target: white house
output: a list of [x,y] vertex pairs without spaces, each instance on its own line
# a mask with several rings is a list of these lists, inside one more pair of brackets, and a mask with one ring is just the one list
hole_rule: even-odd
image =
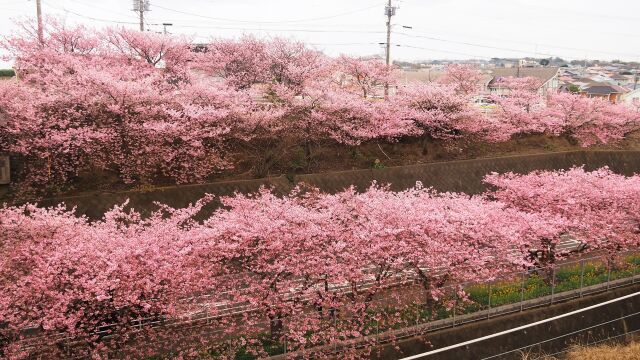
[[497,68],[492,70],[492,78],[488,83],[487,88],[490,94],[499,95],[503,95],[507,94],[509,90],[501,87],[500,82],[501,78],[515,77],[519,78],[530,77],[536,78],[540,81],[541,85],[539,89],[540,94],[544,94],[548,91],[558,89],[559,85],[559,67],[518,67],[516,68]]
[[621,102],[624,104],[638,108],[640,107],[640,87],[636,89],[622,95],[621,98]]

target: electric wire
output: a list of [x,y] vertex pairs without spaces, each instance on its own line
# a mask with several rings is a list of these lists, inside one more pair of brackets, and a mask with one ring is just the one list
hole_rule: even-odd
[[381,6],[379,3],[377,4],[341,13],[328,16],[319,17],[302,19],[291,20],[271,21],[266,21],[244,20],[223,18],[215,17],[173,9],[158,5],[154,5],[154,7],[177,13],[198,17],[203,18],[221,21],[229,22],[244,23],[261,24],[274,23],[278,24],[289,23],[294,23],[314,21],[330,19],[360,12],[375,8]]

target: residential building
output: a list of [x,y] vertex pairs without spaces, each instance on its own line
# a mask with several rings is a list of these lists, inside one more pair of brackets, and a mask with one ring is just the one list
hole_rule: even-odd
[[623,94],[627,92],[626,89],[616,85],[611,85],[603,83],[598,83],[585,87],[580,93],[591,98],[600,98],[605,99],[609,101],[614,104],[619,102],[620,98]]
[[633,90],[625,94],[621,95],[620,99],[621,103],[623,103],[627,105],[635,107],[639,107],[640,103],[640,88],[635,89],[637,90]]
[[501,86],[500,81],[503,78],[514,77],[519,78],[530,77],[537,78],[541,84],[539,90],[541,95],[549,91],[558,89],[559,85],[559,67],[518,67],[514,68],[497,68],[492,70],[492,79],[488,82],[487,87],[488,92],[493,95],[505,95],[510,91]]

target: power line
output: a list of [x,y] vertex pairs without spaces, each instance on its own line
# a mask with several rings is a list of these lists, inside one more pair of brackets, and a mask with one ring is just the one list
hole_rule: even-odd
[[380,34],[385,33],[384,31],[364,30],[350,30],[346,29],[334,30],[306,29],[299,28],[297,29],[279,29],[259,27],[232,27],[220,26],[198,25],[184,25],[174,24],[175,27],[190,28],[220,29],[225,30],[252,30],[256,31],[293,32],[323,33],[363,33]]
[[430,48],[416,46],[403,44],[400,44],[396,46],[398,46],[408,48],[424,50],[433,51],[431,52],[447,53],[457,55],[467,56],[475,58],[489,59],[492,57],[486,56],[484,56],[462,52],[453,51],[445,50]]
[[359,43],[308,43],[309,45],[320,46],[343,46],[362,45],[379,45],[379,43],[370,42],[368,43],[363,42]]
[[82,5],[88,8],[95,9],[102,11],[104,11],[119,15],[120,16],[124,16],[128,17],[135,16],[131,13],[126,13],[103,7],[97,6],[93,4],[86,3],[82,1],[76,0],[71,0],[71,2],[81,5]]
[[[544,47],[557,49],[577,51],[592,53],[596,53],[603,54],[619,56],[636,56],[639,54],[626,53],[603,51],[596,50],[553,45],[541,43],[536,42],[536,44]],[[524,45],[532,45],[532,43],[499,38],[490,37],[465,34],[461,33],[451,33],[454,35],[459,35],[467,37],[477,38],[496,41],[505,42]],[[414,29],[423,29],[434,32],[438,32],[440,30],[426,29],[427,28],[414,27]],[[416,31],[418,33],[425,34],[425,32]]]
[[353,14],[359,12],[368,10],[380,6],[378,5],[374,5],[361,8],[350,11],[328,16],[312,18],[301,19],[293,20],[271,21],[265,21],[245,20],[222,18],[215,17],[173,9],[157,5],[154,5],[155,7],[174,12],[187,15],[203,18],[215,20],[228,22],[247,23],[260,24],[273,23],[277,24],[288,23],[292,23],[314,21],[330,19],[347,15]]
[[[409,37],[418,38],[422,38],[441,42],[452,43],[483,48],[498,50],[515,52],[529,54],[535,54],[535,52],[530,52],[524,50],[493,46],[474,43],[462,41],[457,41],[434,37],[433,36],[415,35],[399,32],[393,32],[396,34]],[[557,56],[554,54],[544,53],[538,52],[538,54],[542,55],[553,56]]]
[[[306,43],[306,44],[314,46],[349,46],[370,45],[374,45],[378,46],[380,44],[376,42],[363,42],[341,43],[316,43],[308,42],[310,43]],[[210,39],[210,37],[208,36],[200,35],[196,35],[195,38],[204,39]]]
[[[59,7],[49,4],[46,5],[54,8],[66,12],[64,13],[69,13],[78,17],[96,21],[103,22],[111,23],[124,24],[137,25],[140,23],[134,22],[124,21],[120,21],[108,19],[97,18],[77,13],[64,7]],[[146,25],[160,25],[158,24],[149,24],[149,23]]]

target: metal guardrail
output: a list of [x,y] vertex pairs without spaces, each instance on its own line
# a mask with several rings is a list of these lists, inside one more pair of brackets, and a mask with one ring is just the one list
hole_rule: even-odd
[[[592,257],[562,262],[553,268],[553,277],[549,294],[528,299],[525,295],[525,288],[526,280],[535,273],[547,269],[537,268],[507,274],[489,283],[466,282],[453,284],[442,288],[445,293],[454,294],[461,288],[468,289],[475,286],[488,286],[488,304],[480,304],[482,308],[471,313],[457,313],[458,305],[454,306],[452,312],[447,318],[424,322],[420,323],[420,316],[416,316],[416,322],[414,326],[409,326],[398,330],[380,331],[378,326],[376,333],[370,336],[361,338],[360,341],[371,340],[371,336],[375,337],[374,343],[381,344],[387,342],[392,338],[397,340],[433,331],[521,311],[532,308],[550,305],[554,303],[639,282],[640,274],[639,264],[633,267],[633,272],[630,276],[619,279],[611,279],[611,268],[608,269],[606,281],[593,285],[585,284],[585,268],[589,263],[599,262],[602,267],[606,266],[601,255]],[[188,314],[172,319],[137,319],[131,327],[158,326],[176,327],[203,324],[208,324],[213,320],[226,316],[232,316],[258,310],[252,308],[246,304],[224,304],[218,303],[213,305],[226,307],[222,313],[216,310],[212,312],[208,311],[211,304],[206,303],[197,305],[204,307],[203,311]],[[520,298],[517,302],[499,306],[492,305],[492,289],[504,282],[512,282],[519,278],[519,288]],[[576,288],[567,290],[557,289],[557,270],[574,266],[580,267],[580,283]],[[38,340],[49,339],[55,339],[56,335],[46,335],[26,338],[23,343],[27,348],[37,347]],[[408,286],[415,285],[415,279],[410,279],[405,276],[396,283],[388,285],[401,286]],[[341,344],[332,344],[333,352],[344,346],[353,346],[353,342],[345,341]],[[617,259],[640,254],[634,251],[619,253]],[[296,352],[287,352],[286,337],[283,357],[296,356]],[[65,340],[64,334],[59,334],[59,340]],[[268,321],[257,323],[268,326]],[[286,329],[287,323],[286,317],[283,321]],[[211,333],[219,333],[223,332],[215,330]],[[361,286],[367,286],[365,281]]]
[[[338,354],[341,348],[358,346],[357,343],[382,345],[390,342],[413,337],[431,332],[489,319],[493,317],[515,313],[534,308],[549,306],[561,302],[585,296],[608,291],[633,284],[640,283],[640,263],[633,264],[631,272],[628,277],[612,278],[612,267],[607,267],[601,256],[596,256],[565,262],[557,265],[552,268],[553,275],[548,294],[531,298],[525,296],[525,287],[527,279],[538,270],[544,270],[539,268],[512,274],[485,284],[470,282],[448,286],[444,288],[454,294],[460,287],[467,289],[474,286],[483,285],[489,288],[489,301],[485,308],[471,313],[456,314],[457,305],[447,318],[423,322],[416,321],[415,325],[397,329],[387,330],[354,340],[337,343],[308,350],[317,353],[329,353]],[[515,302],[498,306],[491,306],[491,289],[502,283],[518,278],[520,277],[519,285],[520,299]],[[560,270],[576,266],[580,270],[579,285],[571,289],[557,288],[561,283],[557,281],[557,276]],[[593,263],[600,263],[601,267],[606,268],[606,280],[593,284],[588,284],[585,280],[585,271],[587,266],[593,265]],[[287,352],[286,349],[291,347],[284,345],[284,354],[272,356],[274,360],[300,357],[300,352]],[[640,255],[640,253],[633,251],[618,254],[617,259]]]

